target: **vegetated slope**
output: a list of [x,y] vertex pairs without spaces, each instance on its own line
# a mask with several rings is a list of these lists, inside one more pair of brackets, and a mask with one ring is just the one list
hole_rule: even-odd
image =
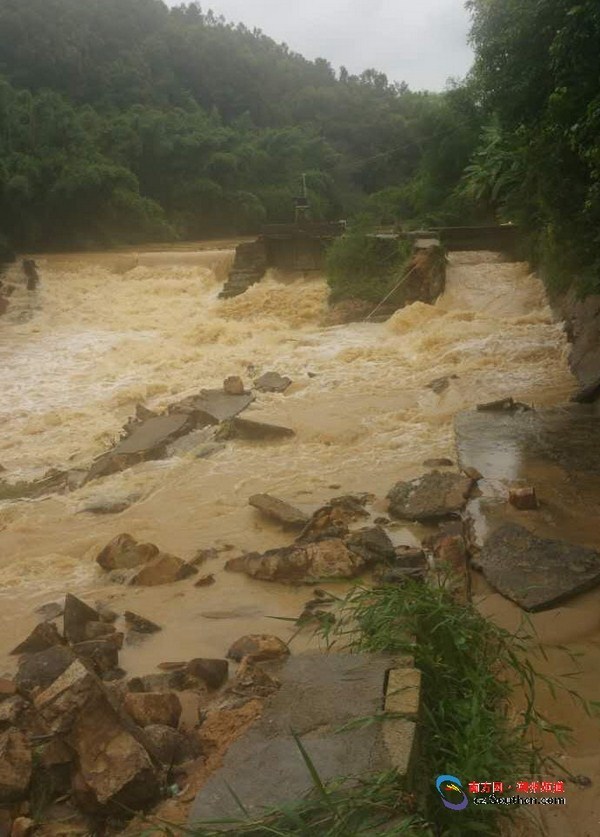
[[582,294],[600,291],[600,6],[596,0],[470,0],[473,17],[472,40],[476,50],[476,60],[471,82],[482,108],[487,127],[468,175],[472,196],[489,201],[501,218],[519,223],[529,236],[529,256],[542,266],[544,276],[553,288],[566,288],[574,282]]
[[445,94],[414,93],[372,69],[353,77],[342,68],[337,74],[326,60],[309,61],[261,33],[227,23],[193,4],[170,9],[158,0],[2,0],[0,11],[0,232],[19,248],[101,245],[119,242],[257,231],[262,221],[290,221],[300,173],[306,173],[314,218],[336,218],[366,212],[374,221],[390,223],[400,218],[454,220],[473,210],[470,200],[453,192],[477,140],[480,114],[468,91],[457,87]]

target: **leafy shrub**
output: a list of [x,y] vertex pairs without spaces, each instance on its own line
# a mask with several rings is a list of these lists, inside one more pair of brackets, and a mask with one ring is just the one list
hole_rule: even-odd
[[401,279],[411,252],[411,246],[408,241],[392,238],[377,237],[369,234],[362,229],[356,229],[335,240],[328,250],[326,264],[328,282],[331,289],[330,301],[335,302],[345,299],[359,299],[375,303],[380,302],[394,287]]

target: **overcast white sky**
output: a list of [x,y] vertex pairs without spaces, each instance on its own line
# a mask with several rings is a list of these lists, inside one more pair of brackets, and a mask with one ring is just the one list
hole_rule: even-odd
[[[337,71],[342,64],[353,74],[372,67],[385,72],[391,81],[406,81],[414,89],[442,90],[450,77],[462,77],[470,67],[472,56],[466,41],[470,21],[462,0],[200,0],[203,10],[211,9],[232,21],[245,23],[249,28],[258,27],[271,37],[310,58],[322,57],[328,59]],[[176,5],[182,0],[169,0],[170,5]]]

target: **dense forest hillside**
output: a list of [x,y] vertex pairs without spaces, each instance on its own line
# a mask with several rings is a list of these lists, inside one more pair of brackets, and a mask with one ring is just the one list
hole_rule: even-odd
[[412,91],[371,68],[357,76],[332,68],[326,60],[308,61],[259,31],[226,22],[192,3],[169,9],[161,0],[0,0],[0,233],[16,248],[80,247],[153,240],[255,232],[263,222],[290,221],[301,174],[306,173],[314,218],[365,217],[375,223],[466,223],[494,218],[519,223],[527,234],[528,254],[557,286],[568,285],[576,274],[584,292],[600,288],[600,8],[596,0],[470,0],[475,66],[467,79],[441,94]]
[[445,95],[412,92],[372,69],[354,77],[342,69],[338,75],[324,59],[310,62],[262,34],[203,13],[196,3],[169,10],[160,0],[0,0],[0,141],[1,229],[16,247],[84,246],[178,236],[184,238],[255,231],[263,221],[290,221],[301,174],[305,171],[315,218],[338,218],[366,212],[379,222],[427,218],[451,219],[462,213],[461,201],[451,194],[474,148],[479,129],[478,110],[460,88]]

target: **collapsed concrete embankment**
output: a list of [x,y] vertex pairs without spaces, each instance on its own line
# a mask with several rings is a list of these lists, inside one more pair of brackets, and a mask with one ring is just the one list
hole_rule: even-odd
[[586,400],[590,403],[600,398],[600,294],[590,295],[581,300],[574,291],[553,299],[552,304],[558,317],[564,321],[566,333],[572,346],[569,361],[572,370],[588,394]]

